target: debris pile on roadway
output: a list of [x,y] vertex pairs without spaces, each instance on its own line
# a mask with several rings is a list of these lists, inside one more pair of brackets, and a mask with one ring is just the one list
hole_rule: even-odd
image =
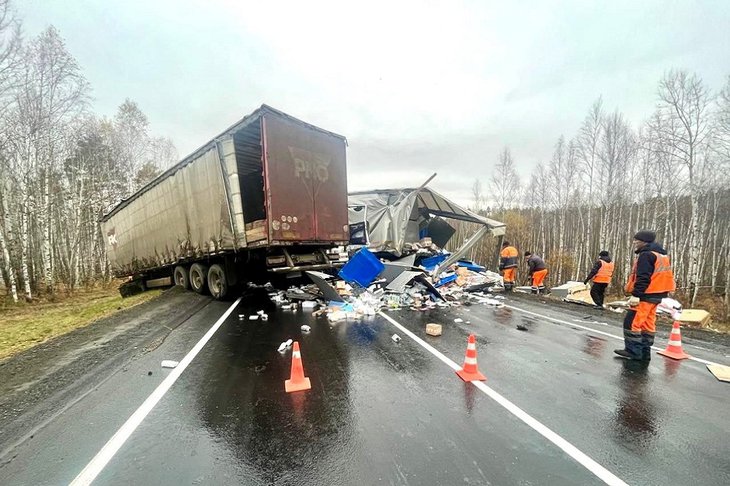
[[278,291],[268,284],[269,297],[280,309],[295,312],[300,310],[310,312],[316,316],[326,316],[330,322],[361,319],[366,316],[372,316],[382,310],[397,310],[426,311],[432,309],[472,305],[503,306],[504,296],[493,294],[504,291],[502,277],[473,262],[464,260],[458,261],[436,276],[431,273],[449,255],[432,245],[416,249],[425,256],[417,267],[413,255],[397,261],[383,262],[365,248],[359,250],[339,272],[339,278],[325,273],[314,271],[305,272],[313,283]]

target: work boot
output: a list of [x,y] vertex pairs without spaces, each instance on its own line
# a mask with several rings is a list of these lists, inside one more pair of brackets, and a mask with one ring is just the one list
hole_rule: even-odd
[[625,349],[617,349],[613,352],[620,357],[625,359],[634,360],[642,360],[642,357],[639,357],[634,355]]

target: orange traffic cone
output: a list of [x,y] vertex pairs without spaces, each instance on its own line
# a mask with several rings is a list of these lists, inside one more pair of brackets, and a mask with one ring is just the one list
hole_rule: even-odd
[[657,353],[677,360],[690,358],[690,356],[685,353],[682,348],[680,325],[679,321],[675,320],[673,326],[669,339],[668,345],[666,349]]
[[287,393],[298,391],[307,390],[311,388],[310,378],[304,376],[304,373],[300,350],[298,342],[294,342],[292,356],[291,377],[289,380],[285,380],[285,389]]
[[472,333],[469,337],[463,369],[456,371],[457,375],[463,380],[467,382],[476,381],[485,381],[486,377],[478,371],[477,360],[477,356],[475,336]]

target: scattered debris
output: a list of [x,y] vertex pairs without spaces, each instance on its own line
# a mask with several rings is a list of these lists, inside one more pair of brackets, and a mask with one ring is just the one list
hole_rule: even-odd
[[459,318],[457,318],[455,319],[454,320],[455,323],[460,323],[464,322],[463,319]]
[[311,327],[308,325],[302,325],[300,329],[304,332],[308,332],[307,333],[311,331]]
[[428,323],[426,326],[426,334],[433,336],[441,336],[442,334],[442,326],[439,324],[432,323]]
[[390,338],[395,342],[398,343],[401,341],[401,337],[399,335],[395,334]]
[[707,369],[720,381],[726,382],[730,382],[730,367],[722,365],[718,365],[708,364]]
[[179,363],[178,361],[168,360],[163,360],[161,364],[161,367],[166,368],[176,368]]
[[292,339],[288,339],[287,341],[281,343],[278,349],[279,352],[283,352],[289,347],[292,345],[293,341]]
[[244,320],[246,316],[245,314],[239,314],[238,316],[239,320]]
[[249,320],[253,321],[254,320],[258,320],[260,316],[258,315],[251,315],[250,317],[249,315]]

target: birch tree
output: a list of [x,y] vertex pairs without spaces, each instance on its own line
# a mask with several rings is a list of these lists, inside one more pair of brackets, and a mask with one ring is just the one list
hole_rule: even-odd
[[660,82],[658,95],[660,102],[659,108],[663,116],[671,121],[665,125],[666,129],[665,137],[668,151],[686,166],[688,173],[688,189],[691,205],[689,241],[689,288],[691,296],[690,305],[694,305],[699,285],[700,230],[699,221],[699,199],[703,192],[702,184],[706,181],[710,160],[706,151],[705,143],[711,135],[711,125],[708,114],[711,100],[708,90],[698,76],[681,70],[668,71]]
[[490,182],[490,187],[498,212],[503,213],[505,209],[512,206],[518,199],[520,184],[515,168],[515,163],[509,148],[505,147],[499,156],[498,161],[494,168]]

